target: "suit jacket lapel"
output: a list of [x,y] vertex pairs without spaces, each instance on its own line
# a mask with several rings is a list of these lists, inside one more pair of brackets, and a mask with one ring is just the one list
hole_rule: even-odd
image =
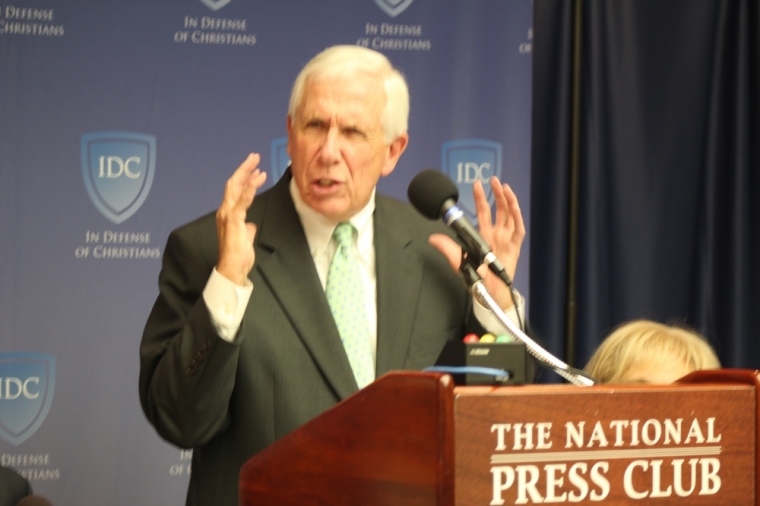
[[388,371],[403,369],[411,338],[413,326],[416,314],[415,310],[422,279],[422,268],[416,256],[409,252],[408,246],[415,240],[420,240],[412,231],[403,227],[403,220],[395,219],[391,216],[392,211],[383,197],[378,196],[376,206],[374,222],[374,238],[376,255],[378,332],[377,343],[377,378]]
[[288,188],[290,178],[286,174],[273,189],[262,216],[257,223],[258,229],[256,241],[258,246],[255,267],[289,316],[304,345],[310,352],[332,388],[341,400],[359,390],[354,377],[313,262],[300,221],[294,207]]

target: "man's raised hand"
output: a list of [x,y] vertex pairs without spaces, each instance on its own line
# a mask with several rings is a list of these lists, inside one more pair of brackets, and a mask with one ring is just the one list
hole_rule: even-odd
[[266,182],[266,173],[262,171],[258,167],[260,155],[252,152],[237,169],[226,183],[223,200],[216,214],[216,218],[219,248],[219,258],[216,268],[218,272],[233,282],[242,286],[254,265],[255,257],[253,242],[256,231],[255,224],[246,222],[247,211],[253,201],[257,191]]

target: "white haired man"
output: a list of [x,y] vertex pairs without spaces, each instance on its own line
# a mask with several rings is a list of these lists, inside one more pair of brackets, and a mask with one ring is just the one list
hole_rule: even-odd
[[[163,438],[182,448],[195,448],[187,503],[191,505],[237,505],[238,471],[249,457],[358,390],[365,383],[391,370],[421,369],[434,363],[445,342],[483,328],[456,270],[461,252],[442,224],[424,219],[408,205],[376,194],[377,181],[392,172],[407,145],[408,90],[403,77],[381,53],[355,46],[335,46],[320,53],[304,67],[295,82],[287,118],[289,169],[272,189],[257,195],[267,176],[258,168],[259,156],[252,153],[228,180],[220,209],[174,231],[168,239],[159,281],[160,293],[147,322],[141,346],[140,396],[146,416]],[[338,224],[350,223],[353,255],[361,281],[366,327],[361,347],[369,367],[357,368],[341,339],[345,338],[328,299],[330,270],[338,246],[332,238]],[[525,231],[516,198],[510,189],[494,179],[491,183],[498,204],[494,221],[481,185],[475,188],[481,232],[512,277]],[[505,286],[487,275],[486,282],[502,308],[513,306]]]

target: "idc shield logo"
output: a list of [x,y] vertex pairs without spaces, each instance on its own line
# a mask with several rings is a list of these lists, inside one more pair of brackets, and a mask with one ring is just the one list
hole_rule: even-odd
[[472,185],[477,179],[482,182],[489,204],[493,205],[493,194],[488,183],[492,175],[501,179],[502,165],[502,147],[500,143],[483,139],[463,139],[446,142],[442,146],[442,169],[455,183],[459,191],[458,206],[472,219],[476,219],[476,211],[474,199],[472,192]]
[[273,140],[271,143],[271,151],[270,155],[271,161],[271,170],[269,175],[271,178],[271,183],[272,185],[278,181],[290,164],[290,158],[287,152],[287,137],[282,137]]
[[156,140],[155,136],[129,132],[108,131],[84,134],[81,140],[81,157],[83,176],[88,193],[95,207],[107,218],[118,225],[133,215],[143,204],[150,190],[155,172]]
[[215,11],[220,9],[225,6],[233,0],[199,0],[206,6]]
[[395,17],[396,16],[405,10],[411,5],[414,0],[375,0],[375,3],[387,14],[391,17]]
[[17,446],[32,436],[43,423],[47,415],[53,398],[55,381],[55,358],[50,355],[34,353],[0,353],[0,437],[11,444]]

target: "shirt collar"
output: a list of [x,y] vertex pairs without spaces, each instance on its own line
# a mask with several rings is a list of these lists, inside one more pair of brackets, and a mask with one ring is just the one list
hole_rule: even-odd
[[[300,218],[311,254],[315,258],[321,255],[329,248],[333,231],[339,222],[324,216],[307,205],[303,200],[293,178],[292,178],[289,185],[289,189],[296,211]],[[372,218],[375,207],[376,190],[374,188],[367,205],[348,220],[358,232],[357,248],[361,257],[366,256],[371,248],[373,240],[373,227]]]

